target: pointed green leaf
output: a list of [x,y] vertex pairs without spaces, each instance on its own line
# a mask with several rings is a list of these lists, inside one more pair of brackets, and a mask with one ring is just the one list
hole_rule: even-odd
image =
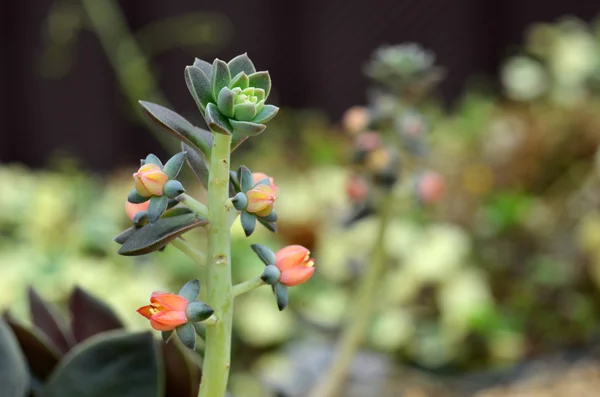
[[[212,148],[213,140],[213,134],[209,131],[198,127],[194,127],[195,134],[198,138],[195,143],[195,145],[199,150],[201,154],[207,158],[210,158]],[[183,143],[187,145],[184,141]],[[188,152],[190,150],[185,150]]]
[[130,192],[127,199],[130,203],[136,204],[140,204],[145,202],[149,200],[151,198],[149,197],[144,197],[139,194],[135,188],[130,191]]
[[213,308],[206,303],[197,301],[198,302],[190,302],[186,309],[186,316],[190,322],[200,322],[205,320],[209,318],[214,312]]
[[273,105],[265,105],[263,108],[256,116],[252,121],[254,123],[263,124],[269,121],[276,116],[279,110],[279,108]]
[[5,316],[5,320],[18,342],[21,351],[24,355],[31,373],[35,378],[44,381],[46,380],[60,360],[61,355],[57,349],[44,333],[35,327],[28,329],[14,320],[9,316]]
[[205,157],[201,154],[193,150],[189,150],[189,146],[182,143],[182,149],[188,151],[189,151],[186,157],[186,161],[193,172],[206,189],[208,185],[208,178],[209,172],[208,163]]
[[266,216],[262,217],[260,217],[262,220],[268,223],[270,223],[277,222],[278,218],[277,214],[274,209],[273,211],[272,209],[271,213]]
[[[236,120],[243,121],[251,121],[256,115],[256,105],[252,103],[242,103],[234,105],[234,116]],[[231,120],[233,126],[234,120]]]
[[235,93],[227,87],[223,87],[219,93],[217,102],[219,111],[226,117],[231,118],[234,114],[234,105]]
[[258,256],[265,265],[275,265],[276,261],[276,257],[274,252],[267,247],[263,245],[259,244],[252,244],[251,247],[252,249]]
[[170,179],[175,179],[179,173],[183,165],[187,153],[183,151],[176,154],[170,158],[164,166],[162,170]]
[[28,287],[28,292],[29,306],[33,324],[48,336],[61,353],[65,353],[75,344],[75,340],[72,334],[66,327],[64,320],[59,317],[56,309],[47,304],[35,291],[32,287]]
[[260,218],[257,218],[258,221],[265,227],[272,232],[275,233],[277,232],[277,228],[276,223],[272,222],[268,222]]
[[182,287],[178,293],[179,296],[183,297],[189,301],[187,302],[192,302],[198,298],[200,291],[200,283],[198,279],[194,279],[189,281]]
[[152,103],[144,101],[139,101],[143,111],[148,118],[164,130],[172,135],[179,140],[192,147],[196,147],[203,151],[206,144],[206,139],[199,128],[195,127],[187,120],[175,112],[162,106]]
[[202,70],[194,66],[187,66],[184,73],[186,85],[189,91],[202,114],[204,114],[208,103],[212,101],[212,88],[210,79]]
[[273,285],[273,290],[276,297],[278,307],[280,311],[284,310],[287,307],[288,303],[288,287],[280,283],[277,283]]
[[164,195],[162,196],[153,196],[150,201],[147,212],[148,217],[150,224],[156,223],[161,216],[166,210],[168,202],[168,197]]
[[198,218],[195,213],[183,215],[166,218],[161,218],[153,225],[146,225],[139,229],[126,241],[118,252],[120,255],[131,256],[143,255],[157,250],[165,246],[171,241],[180,235],[194,228],[206,225],[209,221]]
[[228,119],[221,114],[216,105],[209,103],[207,107],[205,116],[206,122],[210,130],[214,132],[229,135],[231,135],[233,131]]
[[257,72],[249,75],[249,86],[263,89],[265,93],[265,100],[269,96],[271,88],[271,81],[270,76],[268,71],[260,71],[262,72]]
[[105,333],[91,338],[71,351],[59,365],[40,394],[40,397],[96,397],[119,396],[142,397],[159,397],[162,393],[163,386],[161,370],[162,364],[162,356],[157,355],[157,347],[150,332],[136,333],[128,333],[120,330]]
[[143,164],[153,164],[158,165],[162,170],[163,165],[159,158],[156,155],[152,154],[148,154],[146,158],[143,160]]
[[248,88],[249,84],[249,79],[247,74],[243,72],[240,72],[232,78],[231,83],[230,81],[229,88],[232,89],[238,87],[242,89]]
[[178,337],[184,346],[191,350],[195,350],[196,340],[196,335],[195,330],[192,324],[188,322],[175,328]]
[[241,214],[240,218],[241,224],[246,236],[248,237],[252,234],[255,229],[256,224],[256,220],[255,216],[245,211],[242,211]]
[[234,133],[234,137],[241,137],[246,138],[250,136],[254,136],[258,135],[264,131],[266,127],[264,124],[258,124],[254,122],[244,121],[237,121],[232,119],[230,122],[233,128]]
[[68,306],[71,314],[71,326],[74,337],[79,342],[89,338],[97,334],[112,330],[122,329],[124,326],[122,322],[108,305],[80,288],[76,287],[69,298]]
[[198,58],[195,58],[193,65],[193,66],[198,68],[203,71],[206,76],[210,79],[212,75],[212,65],[209,63],[205,61]]
[[165,218],[178,216],[193,213],[193,212],[190,208],[186,207],[177,207],[166,211],[161,218]]
[[232,76],[234,76],[241,72],[243,72],[249,75],[256,72],[256,68],[248,56],[246,52],[237,56],[230,60],[228,64]]
[[238,174],[239,172],[240,184],[241,188],[244,193],[248,192],[250,190],[255,186],[253,177],[252,173],[249,169],[249,168],[243,165],[239,168]]
[[29,393],[29,389],[30,379],[25,358],[19,347],[17,340],[4,320],[0,318],[0,389],[3,396],[18,397],[26,397]]
[[213,63],[212,70],[213,72],[211,81],[212,89],[212,93],[214,101],[217,101],[218,95],[222,88],[228,86],[231,80],[231,75],[227,63],[219,59],[215,59]]

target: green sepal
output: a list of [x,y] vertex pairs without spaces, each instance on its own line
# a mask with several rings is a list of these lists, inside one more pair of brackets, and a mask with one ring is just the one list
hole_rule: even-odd
[[123,231],[113,238],[114,239],[112,240],[121,245],[134,234],[137,229],[137,228],[133,226]]
[[186,207],[176,207],[178,208],[169,209],[163,214],[161,218],[167,218],[172,217],[189,214],[193,214],[194,213],[190,208]]
[[150,200],[151,197],[144,197],[139,194],[135,188],[130,191],[130,192],[128,196],[127,201],[134,204],[140,204]]
[[242,192],[238,192],[231,200],[233,205],[236,210],[240,211],[244,210],[247,206],[248,202],[246,195]]
[[269,121],[276,116],[279,110],[279,108],[273,105],[264,105],[264,107],[260,110],[256,116],[252,121],[252,122],[260,124],[263,124]]
[[156,223],[163,213],[166,211],[168,202],[168,197],[164,195],[162,196],[154,196],[150,199],[150,203],[147,211],[148,217],[150,224]]
[[256,69],[253,63],[248,56],[246,52],[235,57],[228,62],[229,69],[232,75],[236,75],[239,73],[243,72],[249,75],[256,72]]
[[[254,87],[253,93],[257,98],[257,104],[261,102],[264,104],[265,96],[265,92],[263,89]],[[260,109],[262,109],[263,106],[261,105]]]
[[168,331],[163,331],[161,332],[161,336],[164,342],[167,343],[169,342],[174,333],[174,331],[172,330]]
[[210,79],[211,79],[212,73],[212,65],[208,62],[205,61],[198,58],[195,58],[193,65],[193,66],[198,68],[203,71],[206,76]]
[[236,87],[237,87],[243,90],[243,89],[248,88],[249,84],[249,79],[247,74],[243,72],[240,72],[232,78],[231,83],[230,81],[229,88],[232,89]]
[[165,184],[163,189],[164,195],[165,196],[169,198],[173,198],[177,197],[182,194],[185,193],[185,189],[181,183],[180,181],[173,179],[172,180],[168,180]]
[[197,335],[203,340],[206,340],[206,325],[205,325],[201,323],[192,323],[193,326]]
[[159,158],[156,155],[152,154],[148,154],[146,158],[143,161],[143,165],[148,164],[154,164],[160,166],[162,170],[163,165]]
[[249,86],[263,89],[265,93],[265,100],[269,96],[271,88],[271,81],[270,76],[268,71],[260,71],[262,72],[257,72],[249,75]]
[[212,101],[212,90],[210,78],[199,68],[194,66],[187,66],[185,69],[185,81],[188,89],[202,114],[204,114],[208,103]]
[[197,299],[200,293],[200,283],[198,279],[194,279],[189,281],[182,287],[178,293],[178,295],[188,300],[189,303]]
[[277,222],[278,218],[277,214],[274,209],[273,211],[272,209],[271,213],[266,216],[262,217],[260,217],[261,219],[262,220],[268,223],[272,223]]
[[170,158],[164,166],[162,170],[168,177],[170,179],[175,179],[179,173],[182,167],[186,157],[186,153],[187,152],[183,151],[176,154]]
[[252,249],[266,266],[275,265],[276,261],[276,257],[272,250],[265,246],[260,244],[252,244],[251,247]]
[[268,265],[260,277],[265,283],[271,285],[275,285],[279,280],[281,275],[281,271],[274,265]]
[[270,186],[270,180],[267,176],[267,178],[260,179],[260,180],[256,182],[255,187],[259,186],[260,185],[266,185]]
[[242,103],[234,105],[234,116],[235,120],[242,121],[249,121],[253,120],[257,113],[256,108],[256,104],[248,102]]
[[217,103],[219,111],[226,117],[231,118],[234,116],[234,104],[235,94],[232,90],[227,87],[223,87],[219,93]]
[[234,138],[242,138],[244,139],[250,136],[254,136],[258,135],[263,132],[267,127],[263,124],[258,124],[252,121],[245,121],[229,120],[233,128]]
[[149,221],[147,211],[138,211],[134,216],[132,220],[136,228],[138,228],[148,223]]
[[252,174],[248,167],[247,167],[243,165],[239,167],[238,174],[239,179],[242,192],[246,193],[250,190],[255,186]]
[[215,101],[218,97],[218,95],[222,88],[228,86],[231,80],[231,75],[227,63],[219,59],[215,59],[212,66],[212,75],[211,82],[212,94]]
[[263,226],[269,230],[274,233],[277,233],[277,227],[275,222],[268,222],[260,218],[257,218],[257,219]]
[[227,118],[222,115],[215,104],[209,103],[206,110],[205,119],[208,126],[211,131],[227,135],[230,135],[234,132]]
[[240,218],[241,224],[246,236],[248,237],[252,234],[255,229],[256,225],[256,217],[253,215],[245,211],[242,211],[241,214]]
[[126,256],[132,256],[143,255],[161,249],[174,239],[188,231],[201,226],[208,224],[207,220],[199,218],[194,212],[189,214],[182,215],[166,218],[161,218],[153,225],[146,225],[138,229],[124,242],[122,247],[119,249],[118,254]]
[[207,304],[199,301],[189,303],[186,309],[186,315],[187,319],[191,322],[199,322],[203,321],[207,319],[214,313],[214,309]]
[[287,307],[288,303],[288,290],[287,286],[286,286],[281,283],[277,283],[273,285],[273,291],[275,295],[277,302],[278,307],[280,311],[281,311]]
[[188,322],[179,326],[175,328],[177,335],[179,339],[183,344],[183,345],[191,350],[194,350],[196,345],[196,335],[195,330],[192,324]]

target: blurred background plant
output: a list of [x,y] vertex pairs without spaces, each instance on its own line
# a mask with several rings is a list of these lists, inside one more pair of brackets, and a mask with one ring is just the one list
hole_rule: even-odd
[[[484,368],[497,370],[558,352],[585,352],[586,359],[595,354],[600,314],[600,164],[597,148],[600,141],[600,98],[598,94],[600,39],[598,25],[571,19],[535,25],[526,33],[524,47],[506,60],[501,71],[502,96],[486,86],[471,87],[449,111],[435,99],[423,104],[422,112],[429,125],[428,143],[430,164],[445,180],[445,199],[435,206],[425,206],[391,222],[385,248],[392,262],[400,263],[380,285],[380,308],[367,333],[366,348],[358,354],[359,363],[350,369],[348,396],[362,396],[379,386],[382,395],[462,395],[514,377],[493,378],[479,373]],[[308,382],[313,382],[332,352],[328,337],[338,332],[361,260],[374,244],[376,220],[369,217],[347,231],[339,226],[353,210],[344,193],[352,173],[345,158],[355,143],[319,111],[284,109],[272,123],[270,137],[251,142],[260,157],[238,156],[239,161],[258,171],[269,169],[282,193],[277,205],[280,232],[275,236],[259,231],[247,242],[238,224],[233,244],[235,282],[258,274],[264,266],[249,249],[249,243],[271,241],[271,248],[296,242],[312,249],[319,269],[311,283],[293,290],[290,310],[279,313],[267,288],[240,297],[234,327],[236,356],[243,358],[232,371],[231,391],[234,396],[301,395]],[[0,167],[0,291],[0,307],[7,308],[21,321],[27,321],[26,287],[32,284],[43,297],[65,308],[71,286],[79,285],[107,302],[131,330],[146,328],[145,319],[133,314],[151,290],[173,290],[194,276],[195,265],[171,246],[160,254],[130,259],[117,256],[112,237],[129,224],[122,199],[130,188],[130,171],[115,170],[103,176],[81,170],[76,159],[61,158],[40,172],[11,163]],[[105,40],[105,50],[118,76],[127,98],[161,98],[147,57],[171,46],[194,45],[193,51],[218,51],[230,33],[227,20],[203,14],[154,24],[137,32],[119,52]],[[49,37],[41,69],[50,76],[68,74],[73,53],[65,50],[76,41],[78,29],[94,27],[77,2],[57,2],[48,17]],[[160,34],[165,31],[198,32],[189,36]],[[476,377],[449,378],[469,371],[478,371]],[[91,7],[110,7],[111,2],[88,2]],[[112,26],[101,34],[126,34]],[[374,78],[387,71],[367,67]],[[582,365],[589,377],[598,373]],[[105,10],[92,13],[98,18],[107,15]]]

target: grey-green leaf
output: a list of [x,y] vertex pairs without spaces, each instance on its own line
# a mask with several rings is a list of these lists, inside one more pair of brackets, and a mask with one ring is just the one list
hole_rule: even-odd
[[269,96],[271,88],[271,81],[270,76],[268,71],[261,71],[249,75],[249,86],[263,89],[265,92],[265,100]]
[[249,84],[249,79],[247,74],[243,72],[241,72],[236,75],[234,75],[234,76],[230,82],[229,87],[230,88],[238,87],[242,89],[248,88]]
[[275,222],[268,222],[261,218],[257,218],[258,221],[266,228],[272,232],[275,233],[277,232],[277,227]]
[[229,120],[233,128],[234,133],[234,137],[244,137],[244,138],[258,135],[264,131],[266,127],[264,124],[258,124],[254,122],[245,121]]
[[243,72],[249,75],[256,72],[256,68],[248,56],[246,52],[237,56],[230,60],[228,64],[232,76],[234,76],[241,72]]
[[213,98],[216,102],[218,95],[222,88],[228,86],[231,80],[231,75],[227,63],[219,59],[215,59],[213,63],[212,70],[213,72],[211,81]]
[[229,118],[233,117],[234,113],[234,107],[235,93],[227,87],[223,87],[219,93],[217,103],[219,111],[225,116]]
[[205,61],[198,58],[195,58],[193,65],[203,71],[208,78],[210,79],[212,75],[212,65],[209,63]]
[[252,121],[254,123],[263,124],[269,121],[276,116],[279,110],[279,108],[273,105],[264,105],[263,109],[260,111]]
[[252,250],[256,253],[264,264],[268,266],[269,265],[275,265],[276,261],[276,257],[272,250],[271,250],[265,246],[260,244],[252,244],[251,246]]
[[245,193],[247,192],[255,186],[253,177],[252,173],[249,169],[249,168],[243,165],[239,167],[239,172],[240,186],[243,192]]
[[162,171],[167,175],[169,179],[175,179],[179,173],[183,165],[187,152],[183,151],[176,154],[170,158],[164,166]]
[[280,283],[277,283],[273,285],[273,290],[276,297],[278,307],[280,311],[281,311],[287,307],[288,303],[288,287]]
[[90,339],[71,351],[57,368],[40,394],[40,397],[96,397],[117,396],[140,397],[162,397],[164,386],[163,378],[160,368],[162,368],[162,356],[158,354],[156,345],[150,332],[137,333],[129,333],[119,330],[98,335]]
[[[208,186],[208,180],[209,170],[207,160],[203,155],[193,150],[190,150],[186,157],[187,162],[190,167],[195,175],[205,188]],[[191,148],[184,143],[182,143],[182,149],[186,151]]]
[[3,319],[0,319],[0,385],[3,396],[18,397],[24,397],[28,395],[29,389],[30,379],[25,358],[19,347],[17,340],[7,324]]
[[182,287],[178,293],[179,296],[183,297],[189,301],[187,302],[192,302],[198,298],[200,291],[200,283],[198,279],[194,279],[189,281]]
[[237,120],[242,121],[250,121],[254,119],[257,113],[256,105],[252,103],[240,103],[233,106],[235,120],[231,120],[233,126],[233,121]]
[[194,66],[187,66],[184,73],[186,85],[189,91],[202,114],[204,114],[207,104],[212,101],[212,87],[210,79],[202,70]]
[[214,132],[229,135],[231,135],[233,131],[228,119],[220,113],[219,109],[213,103],[209,103],[206,110],[205,120],[210,130]]
[[143,163],[146,164],[154,164],[160,166],[162,169],[163,165],[162,162],[160,160],[156,155],[152,154],[148,154],[146,158],[144,159]]
[[241,224],[246,236],[248,237],[252,234],[255,229],[256,225],[256,217],[253,215],[245,211],[242,211],[241,214],[240,218]]
[[168,202],[168,197],[165,195],[161,196],[153,196],[150,201],[147,212],[148,217],[150,224],[155,224],[165,211],[166,211]]
[[125,242],[118,252],[119,254],[127,256],[135,256],[149,253],[158,250],[180,235],[194,228],[208,224],[207,220],[198,218],[196,214],[188,214],[165,218],[161,218],[153,225],[146,225],[139,229],[128,239]]

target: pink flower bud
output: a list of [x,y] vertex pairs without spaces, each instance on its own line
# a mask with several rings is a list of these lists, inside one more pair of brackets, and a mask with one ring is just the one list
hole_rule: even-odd
[[144,165],[135,173],[133,175],[135,183],[135,189],[142,197],[159,196],[163,195],[163,188],[168,179],[168,177],[157,164],[150,163]]
[[355,147],[360,150],[365,151],[373,151],[381,147],[381,138],[379,134],[373,131],[369,131],[358,135],[355,141]]
[[368,186],[364,179],[357,175],[353,175],[348,181],[346,186],[346,190],[347,196],[352,202],[362,202],[367,196],[369,191]]
[[276,199],[276,195],[269,185],[258,185],[258,186],[248,191],[246,195],[248,202],[246,209],[246,211],[250,213],[254,213],[259,216],[263,217],[268,215],[272,212],[274,203]]
[[126,204],[126,212],[128,217],[133,221],[133,220],[135,216],[138,212],[147,211],[150,202],[149,200],[145,202],[140,204],[129,203],[131,202],[127,201]]
[[281,272],[279,280],[281,283],[287,286],[295,286],[303,283],[310,279],[315,271],[314,262],[310,257],[310,251],[305,247],[298,245],[292,245],[280,249],[276,254],[276,266]]
[[351,135],[355,135],[363,131],[367,126],[369,122],[369,115],[368,111],[365,107],[359,106],[353,106],[346,111],[343,116],[342,121],[343,126],[346,131]]
[[278,186],[274,183],[274,179],[266,174],[259,172],[254,172],[256,173],[252,173],[254,183],[256,184],[258,182],[263,179],[268,178],[270,182],[270,186],[275,195],[277,196],[278,192]]
[[187,299],[175,294],[163,292],[154,292],[151,297],[151,304],[140,308],[136,311],[140,314],[150,320],[151,327],[159,331],[170,331],[187,322],[186,309],[188,305]]
[[438,202],[443,198],[445,191],[445,184],[443,179],[436,171],[425,171],[418,179],[416,185],[416,192],[420,201],[425,204],[432,204]]

